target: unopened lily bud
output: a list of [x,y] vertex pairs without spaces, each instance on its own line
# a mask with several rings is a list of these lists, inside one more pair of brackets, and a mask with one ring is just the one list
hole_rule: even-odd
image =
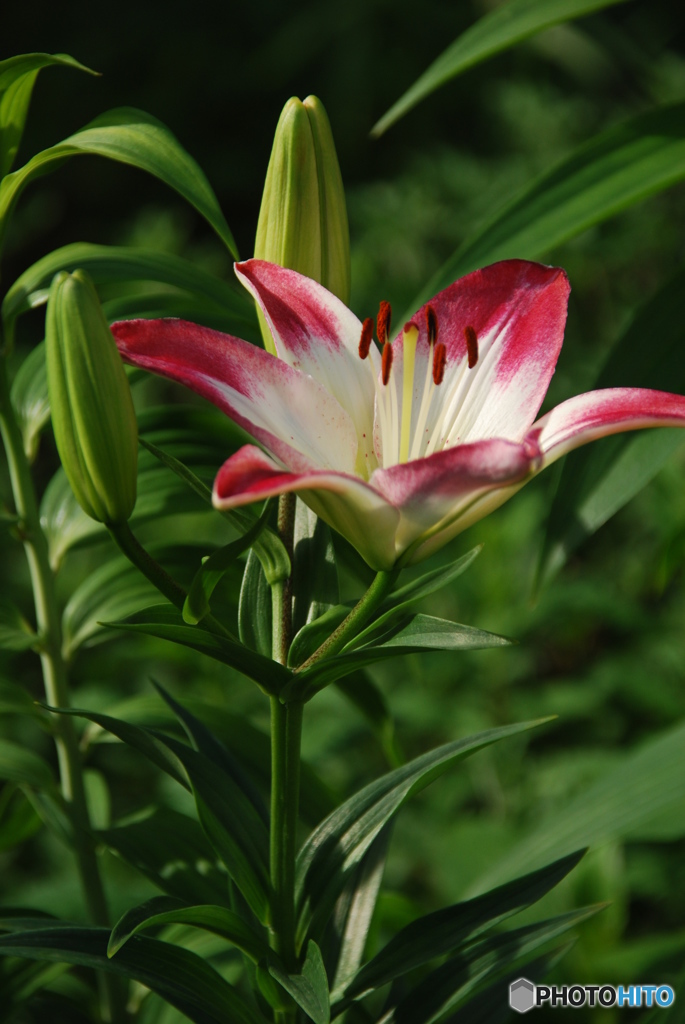
[[137,424],[129,383],[116,345],[101,308],[93,283],[84,271],[78,270],[73,275],[63,271],[53,279],[46,314],[46,353],[49,393],[55,438],[62,464],[79,504],[92,519],[109,524],[124,523],[130,516],[136,500],[137,465]]
[[[309,96],[303,102],[294,97],[286,103],[277,126],[260,209],[254,255],[314,279],[347,303],[350,290],[350,253],[348,221],[342,180],[329,121],[322,104],[315,96]],[[260,318],[266,348],[274,353],[273,341],[264,321]]]

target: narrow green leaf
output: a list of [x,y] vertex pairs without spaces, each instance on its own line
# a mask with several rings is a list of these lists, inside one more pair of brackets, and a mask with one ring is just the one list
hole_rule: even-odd
[[482,544],[475,547],[449,565],[430,571],[392,591],[381,607],[382,612],[386,612],[394,608],[408,608],[414,603],[450,584],[468,569],[482,550]]
[[210,841],[219,854],[232,878],[256,915],[263,922],[267,921],[269,906],[269,838],[266,824],[242,789],[231,776],[207,757],[168,736],[164,741],[183,765],[190,779],[197,806],[199,819]]
[[272,655],[272,593],[259,558],[253,548],[249,553],[243,576],[240,597],[238,619],[240,641],[260,657],[270,660]]
[[210,611],[210,599],[216,587],[228,570],[242,553],[253,545],[265,528],[270,514],[269,502],[267,503],[258,521],[239,538],[216,551],[206,559],[194,577],[183,608],[183,618],[185,622],[194,625],[201,621]]
[[320,661],[296,676],[281,694],[281,699],[285,702],[295,699],[309,699],[323,687],[360,668],[402,654],[433,650],[477,650],[507,645],[513,642],[505,637],[472,627],[426,615],[405,615],[405,620],[396,621],[395,609],[388,613],[387,628],[383,629],[383,624],[374,624],[361,634],[367,641],[367,645],[356,649],[357,638],[340,654]]
[[314,621],[339,602],[339,592],[337,572],[330,528],[319,519],[299,498],[297,499],[293,549],[293,632],[298,632],[307,623]]
[[106,623],[112,628],[153,636],[182,645],[205,655],[216,661],[229,665],[255,681],[265,693],[276,696],[293,676],[287,669],[241,643],[236,643],[219,634],[212,633],[197,626],[193,627],[185,625],[179,613],[168,604],[147,609],[124,622]]
[[337,940],[335,960],[336,967],[331,1000],[335,1000],[337,991],[345,992],[347,983],[356,975],[363,960],[369,931],[382,881],[392,826],[387,824],[370,846],[337,902],[333,917],[333,924]]
[[476,64],[552,26],[578,18],[623,1],[619,0],[509,0],[488,13],[468,29],[439,56],[410,88],[373,127],[371,135],[377,138],[412,108],[445,83]]
[[150,730],[143,729],[108,715],[81,709],[52,708],[46,705],[46,709],[55,713],[81,717],[95,723],[144,755],[154,764],[185,788],[190,788],[180,760],[170,750],[165,742],[165,737],[156,735]]
[[4,230],[10,213],[24,187],[33,180],[55,169],[72,156],[83,154],[100,155],[144,170],[161,180],[187,200],[209,223],[237,260],[238,254],[233,237],[213,191],[200,167],[186,152],[166,126],[150,115],[133,108],[119,108],[101,115],[64,141],[37,154],[23,167],[5,177],[0,186],[0,233]]
[[38,638],[30,625],[13,603],[7,599],[0,597],[0,649],[15,651],[29,650],[35,646]]
[[[265,527],[254,544],[253,549],[259,559],[268,581],[272,583],[285,578],[290,574],[290,560],[282,543],[274,531]],[[212,501],[211,490],[190,469],[168,452],[163,451],[148,440],[141,438],[141,443],[156,458],[185,482],[188,487],[196,493],[207,503],[211,505]],[[250,507],[222,511],[222,515],[242,532],[251,528],[258,518]],[[225,422],[231,422],[224,417]]]
[[97,286],[133,282],[138,288],[141,282],[156,282],[193,295],[235,317],[237,322],[243,320],[249,323],[254,319],[254,304],[245,291],[237,283],[229,284],[205,271],[195,263],[175,254],[144,248],[100,245],[83,242],[77,242],[58,248],[40,259],[21,274],[7,292],[2,303],[2,317],[6,324],[11,324],[18,316],[46,302],[48,289],[55,274],[62,270],[72,272],[78,269],[86,270]]
[[38,72],[45,66],[62,66],[75,68],[94,75],[93,71],[66,54],[29,53],[8,58],[0,62],[0,179],[8,173],[14,161],[24,130],[33,89]]
[[473,892],[483,891],[523,870],[528,870],[580,847],[595,847],[605,842],[616,841],[648,825],[650,820],[682,807],[685,796],[685,723],[679,725],[657,736],[627,755],[623,761],[536,827],[475,884]]
[[53,785],[53,776],[48,764],[40,757],[29,749],[6,739],[0,739],[0,779],[19,784],[27,784],[38,789],[51,789]]
[[254,1007],[246,1002],[205,960],[188,950],[158,940],[134,936],[111,960],[107,955],[108,929],[68,926],[43,928],[26,932],[13,933],[0,937],[0,954],[65,963],[105,970],[136,980],[156,992],[197,1024],[264,1024],[264,1019]]
[[638,202],[675,184],[685,177],[685,102],[639,115],[599,135],[539,178],[493,218],[491,222],[466,242],[442,267],[414,301],[408,316],[426,300],[464,274],[476,268],[506,258],[537,259],[551,252],[562,243]]
[[578,910],[516,930],[495,935],[472,945],[430,973],[405,997],[400,1000],[379,1018],[379,1024],[430,1024],[465,1000],[470,995],[507,972],[513,964],[523,964],[542,947],[604,908],[600,906]]
[[[676,428],[649,431],[604,439],[596,444],[571,453],[566,458],[549,516],[538,573],[539,583],[549,580],[574,550],[632,498],[685,442],[682,431]],[[685,359],[683,355],[685,312],[685,269],[681,268],[676,275],[647,302],[640,307],[629,327],[616,343],[593,387],[599,388],[636,386],[678,392],[685,390]]]
[[261,796],[251,777],[247,774],[239,762],[210,729],[191,713],[188,709],[177,702],[162,686],[155,682],[154,687],[182,725],[188,737],[197,751],[212,762],[227,775],[249,800],[252,806],[267,827],[269,816]]
[[559,883],[579,862],[585,851],[580,851],[474,899],[448,907],[418,919],[404,928],[370,961],[361,969],[340,994],[344,1000],[359,998],[369,991],[380,987],[414,968],[455,950],[506,919],[536,902]]
[[336,682],[336,686],[340,691],[363,715],[377,736],[390,767],[398,767],[403,761],[395,733],[395,724],[389,707],[382,692],[366,672],[359,670]]
[[381,830],[407,800],[441,775],[457,762],[498,741],[525,732],[549,720],[540,720],[490,730],[440,747],[383,776],[354,795],[328,816],[311,834],[299,852],[297,864],[297,895],[302,928],[307,929],[311,915],[315,914],[320,926],[326,921],[329,912],[351,873]]
[[352,605],[342,605],[338,604],[322,612],[319,616],[304,624],[295,635],[290,647],[288,655],[288,665],[294,667],[303,663],[331,634],[350,612]]
[[269,972],[289,994],[315,1024],[330,1024],[330,1006],[327,976],[321,952],[316,943],[310,940],[307,946],[306,958],[299,975],[288,974],[281,968],[273,965],[269,965]]
[[40,435],[50,419],[50,409],[47,385],[47,375],[45,361],[45,345],[42,341],[24,360],[12,384],[11,399],[22,433],[25,452],[29,461],[33,462],[37,454]]
[[228,902],[228,878],[199,824],[193,819],[163,806],[131,822],[97,832],[97,837],[103,844],[146,876],[159,890],[190,904]]
[[224,907],[212,905],[189,906],[172,897],[165,896],[153,898],[128,911],[121,917],[112,930],[108,945],[107,953],[110,958],[115,955],[132,936],[145,929],[176,923],[182,923],[218,934],[245,953],[256,963],[270,954],[268,943],[236,913]]

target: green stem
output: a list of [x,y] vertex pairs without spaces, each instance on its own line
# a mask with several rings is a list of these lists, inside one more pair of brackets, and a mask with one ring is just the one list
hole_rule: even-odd
[[[69,708],[70,700],[66,667],[62,654],[61,618],[55,591],[55,579],[50,565],[47,541],[40,525],[39,512],[28,460],[24,451],[22,435],[12,407],[5,360],[0,358],[0,429],[6,453],[12,489],[33,590],[37,629],[41,639],[40,655],[46,699],[51,706]],[[89,920],[98,926],[109,926],[108,908],[94,846],[90,836],[90,825],[77,737],[72,717],[59,715],[54,717],[54,731],[62,793],[71,822],[74,848]],[[126,1019],[121,990],[109,975],[103,973],[100,978],[104,1018],[121,1022]]]
[[301,672],[309,668],[322,658],[330,657],[339,652],[349,640],[353,639],[367,623],[390,591],[401,569],[397,566],[388,571],[379,571],[366,592],[344,620],[310,657],[297,668],[297,672]]
[[271,931],[271,944],[283,961],[286,970],[294,973],[297,969],[295,905],[294,890],[300,775],[300,751],[303,715],[303,703],[295,701],[284,707],[276,697],[271,697],[272,782],[271,799],[270,867],[273,896]]
[[[122,552],[159,591],[176,607],[182,612],[187,593],[143,547],[131,531],[129,524],[125,522],[120,524],[108,524],[108,530]],[[206,615],[201,622],[215,632],[237,643],[236,637],[220,622],[213,615]]]
[[[297,971],[296,931],[294,887],[295,883],[295,860],[299,812],[300,754],[303,714],[303,704],[295,701],[285,707],[277,697],[271,697],[271,744],[272,766],[271,791],[270,868],[273,897],[271,932],[271,944],[280,956],[287,971]],[[291,560],[291,572],[287,579],[272,584],[273,641],[272,646],[274,660],[285,666],[292,637],[292,560],[296,499],[294,494],[280,497],[278,515],[278,532]],[[288,1016],[286,1010],[279,1015]]]

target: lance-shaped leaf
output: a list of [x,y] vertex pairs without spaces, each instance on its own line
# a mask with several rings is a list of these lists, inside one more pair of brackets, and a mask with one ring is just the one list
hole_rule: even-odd
[[40,259],[21,274],[8,290],[2,302],[2,315],[6,328],[10,328],[18,316],[45,303],[51,280],[60,270],[73,271],[80,268],[86,270],[96,285],[135,283],[138,289],[141,282],[155,282],[192,294],[212,307],[224,310],[236,319],[236,323],[256,323],[253,306],[246,294],[238,285],[225,282],[220,278],[208,273],[195,263],[180,256],[152,249],[121,246],[111,246],[77,242],[56,249]]
[[282,967],[270,964],[269,972],[289,994],[315,1024],[330,1024],[330,1006],[327,976],[321,952],[316,943],[310,940],[307,947],[306,957],[300,974],[287,974]]
[[290,681],[292,674],[286,669],[260,654],[219,634],[212,633],[198,626],[193,627],[185,625],[179,613],[168,604],[149,608],[123,622],[106,624],[112,628],[157,637],[192,649],[216,661],[229,665],[255,681],[266,694],[275,695]]
[[41,789],[51,789],[53,785],[53,776],[49,765],[40,757],[26,747],[5,739],[0,739],[0,779],[19,784],[26,784]]
[[[323,687],[364,666],[403,654],[425,651],[476,650],[512,644],[510,639],[477,628],[422,614],[410,615],[398,623],[390,623],[384,631],[381,625],[377,632],[372,625],[368,638],[371,642],[360,648],[345,649],[341,654],[320,660],[297,675],[281,693],[281,699],[285,702],[295,699],[309,699]],[[394,621],[395,615],[391,612],[390,616]]]
[[[546,581],[558,570],[573,551],[622,507],[659,471],[670,456],[684,445],[680,431],[666,429],[633,436],[620,436],[605,439],[591,448],[569,453],[564,464],[549,516],[538,573],[539,584]],[[616,343],[596,382],[596,388],[629,385],[638,382],[646,387],[665,388],[682,392],[685,388],[685,363],[683,359],[683,342],[685,335],[685,269],[681,268],[675,276],[646,303],[640,307],[629,327]]]
[[314,621],[339,602],[339,592],[338,579],[330,528],[307,507],[299,498],[296,504],[296,513],[293,546],[293,632],[297,633],[306,624]]
[[30,462],[34,461],[37,453],[40,436],[50,417],[50,410],[45,359],[45,345],[42,341],[24,360],[12,384],[11,393],[12,404],[22,433],[25,453]]
[[270,955],[268,943],[236,913],[224,907],[213,905],[190,906],[172,897],[164,896],[153,898],[128,911],[121,917],[112,930],[108,945],[108,956],[112,957],[135,935],[144,929],[178,923],[185,924],[218,934],[243,952],[256,963]]
[[75,68],[91,74],[97,74],[66,54],[30,53],[11,57],[0,62],[0,180],[8,173],[14,161],[23,133],[35,81],[40,70],[49,66],[61,66]]
[[417,919],[401,930],[372,960],[365,964],[338,995],[345,1001],[361,997],[367,992],[382,986],[414,968],[446,954],[464,945],[510,916],[533,904],[558,884],[579,862],[585,851],[580,851],[474,899],[451,906]]
[[31,626],[12,602],[4,598],[0,598],[0,649],[16,651],[29,650],[36,645],[38,638]]
[[604,906],[596,906],[575,911],[529,926],[493,936],[472,945],[427,975],[412,991],[384,1013],[378,1024],[430,1024],[478,990],[505,973],[514,964],[522,965],[542,947],[598,912]]
[[468,29],[444,51],[376,124],[372,130],[372,136],[378,137],[412,108],[439,87],[474,65],[552,26],[578,18],[623,1],[619,0],[510,0],[491,11]]
[[344,991],[348,981],[355,976],[362,962],[370,928],[383,876],[392,826],[387,825],[370,846],[338,900],[334,911],[332,925],[335,941],[335,951],[333,959],[336,965],[333,987],[334,991],[330,998],[335,999],[335,991]]
[[98,840],[148,878],[159,890],[190,904],[214,904],[228,900],[227,876],[216,855],[197,821],[169,808],[161,807],[131,822],[97,832]]
[[512,256],[534,259],[543,256],[596,223],[602,222],[634,204],[677,183],[685,177],[685,104],[681,103],[641,114],[604,132],[581,147],[550,171],[543,174],[502,210],[476,235],[468,239],[440,269],[412,305],[412,309],[459,276],[476,267]]
[[100,155],[144,170],[166,183],[197,209],[213,228],[236,259],[237,251],[233,237],[213,191],[200,167],[180,145],[169,129],[154,117],[133,108],[118,108],[100,116],[62,142],[35,155],[27,164],[5,177],[0,186],[0,240],[12,209],[23,189],[28,183],[55,169],[72,156],[84,154]]
[[71,926],[41,928],[24,932],[12,933],[0,937],[0,954],[101,969],[138,981],[159,994],[196,1024],[264,1024],[264,1017],[251,1005],[202,958],[186,949],[153,939],[135,936],[111,960],[107,955],[108,929]]
[[685,801],[685,725],[680,724],[649,740],[626,756],[624,760],[534,828],[474,885],[471,891],[480,892],[522,870],[527,870],[582,846],[592,848],[609,841],[615,841],[644,829],[648,836],[650,820],[671,818],[676,833],[683,835],[682,808]]
[[185,601],[182,614],[185,622],[194,625],[201,621],[210,611],[210,599],[217,585],[242,553],[252,546],[266,527],[270,509],[266,507],[258,521],[241,537],[216,551],[205,560],[195,576]]
[[318,826],[303,845],[297,860],[297,891],[301,933],[305,933],[312,915],[316,916],[315,931],[324,925],[331,909],[351,873],[382,829],[409,797],[420,791],[459,761],[494,743],[533,728],[548,720],[540,720],[490,730],[442,746],[383,776],[348,799]]

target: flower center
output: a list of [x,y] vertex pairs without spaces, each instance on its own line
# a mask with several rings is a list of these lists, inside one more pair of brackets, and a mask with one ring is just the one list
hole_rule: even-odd
[[[376,322],[376,334],[382,349],[380,378],[375,375],[373,364],[369,363],[375,390],[377,448],[382,449],[382,463],[385,467],[419,458],[450,445],[454,416],[447,416],[448,408],[454,406],[454,380],[449,384],[449,395],[441,396],[439,415],[433,416],[429,427],[429,416],[437,388],[443,383],[447,364],[446,345],[438,340],[439,326],[437,314],[431,305],[425,308],[427,338],[429,349],[426,354],[423,381],[417,380],[417,349],[420,331],[416,323],[411,321],[403,327],[401,349],[402,359],[401,372],[392,373],[394,354],[389,335],[392,313],[389,302],[381,302]],[[477,333],[470,324],[464,329],[468,369],[475,367],[479,357]],[[373,343],[373,319],[367,318],[363,324],[359,348],[360,359],[366,359]]]

